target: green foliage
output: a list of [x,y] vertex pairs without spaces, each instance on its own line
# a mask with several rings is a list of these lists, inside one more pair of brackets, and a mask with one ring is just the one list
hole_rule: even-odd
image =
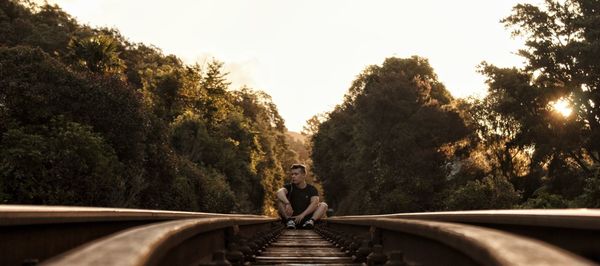
[[[286,156],[289,150],[285,140],[285,134],[287,130],[284,125],[284,121],[279,114],[276,106],[269,95],[261,91],[253,91],[247,88],[243,88],[233,94],[234,104],[240,108],[243,115],[246,119],[243,123],[234,123],[229,130],[239,143],[240,152],[248,161],[250,167],[245,175],[251,179],[244,185],[251,188],[249,195],[250,199],[260,200],[263,207],[263,212],[270,215],[275,215],[273,195],[283,184],[285,177],[285,170],[288,166],[283,164],[290,160]],[[235,186],[233,190],[237,192]]]
[[[542,7],[525,4],[515,6],[512,15],[503,20],[506,26],[512,28],[514,34],[526,37],[526,48],[519,52],[528,62],[523,69],[508,69],[482,64],[481,72],[488,77],[489,94],[479,106],[488,112],[488,116],[480,116],[476,118],[483,125],[494,125],[496,130],[490,131],[497,136],[483,135],[482,140],[493,140],[498,154],[496,161],[502,174],[524,191],[524,206],[567,206],[561,202],[583,197],[582,193],[594,198],[584,190],[586,179],[593,175],[593,170],[599,162],[600,140],[598,100],[600,80],[598,60],[591,60],[598,56],[600,41],[597,29],[600,5],[597,1],[581,0],[558,1],[547,0]],[[566,117],[553,110],[551,103],[561,99],[566,100],[573,110],[573,114]],[[592,206],[594,202],[587,199],[583,201],[576,201],[578,206]],[[540,187],[544,187],[547,194],[533,194]]]
[[597,175],[590,177],[585,180],[586,183],[584,187],[584,191],[579,197],[574,200],[574,205],[577,207],[600,208],[600,180]]
[[0,147],[0,184],[3,184],[2,190],[5,203],[38,204],[64,204],[114,206],[123,204],[125,188],[124,180],[119,173],[123,171],[123,166],[118,160],[114,151],[99,134],[92,132],[90,127],[72,122],[66,121],[61,117],[51,119],[47,125],[18,127],[9,130],[3,134]]
[[[420,57],[386,59],[382,65],[368,66],[353,82],[342,104],[326,115],[318,115],[310,119],[304,133],[310,140],[310,154],[297,143],[286,138],[284,122],[269,95],[246,87],[232,92],[221,62],[214,60],[204,65],[185,65],[178,57],[163,54],[158,48],[129,42],[115,30],[84,27],[56,6],[38,5],[33,2],[3,0],[0,7],[0,203],[16,203],[117,206],[200,211],[274,214],[272,194],[284,183],[286,167],[293,162],[306,161],[322,183],[329,204],[340,213],[383,213],[438,210],[498,208],[600,207],[600,187],[597,176],[600,160],[600,33],[598,29],[600,2],[591,0],[545,1],[545,6],[517,5],[503,23],[527,40],[525,49],[519,52],[528,62],[523,69],[502,68],[483,62],[479,71],[487,77],[489,93],[484,99],[454,100],[438,79],[427,60]],[[574,110],[572,116],[564,117],[555,112],[549,104],[560,99],[568,101]]]
[[219,212],[273,213],[271,194],[283,184],[284,172],[282,162],[289,162],[284,123],[268,94],[245,88],[232,92],[221,62],[214,60],[205,65],[186,66],[174,55],[165,55],[156,47],[130,43],[115,30],[82,26],[56,6],[40,5],[27,1],[0,1],[0,114],[1,154],[0,202],[45,204],[115,206]]
[[[382,66],[370,66],[354,82],[347,95],[344,103],[329,114],[329,119],[320,124],[317,132],[313,137],[313,153],[314,171],[322,181],[331,205],[338,209],[338,213],[375,213],[430,210],[439,208],[437,196],[445,187],[445,155],[438,151],[442,145],[458,140],[466,134],[466,129],[458,114],[447,105],[452,99],[439,81],[426,60],[417,56],[408,59],[390,58],[386,59]],[[362,200],[366,196],[370,200]]]
[[451,192],[447,199],[446,208],[453,210],[465,210],[488,209],[504,209],[511,208],[516,204],[517,204],[520,198],[519,192],[515,190],[512,184],[502,177],[487,176],[482,179],[467,182],[466,185],[459,187]]
[[106,35],[100,35],[82,39],[72,39],[69,45],[72,54],[71,56],[75,58],[79,67],[86,68],[91,72],[103,74],[104,73],[120,73],[124,67],[123,61],[119,58],[119,54],[117,41]]
[[[409,60],[388,59],[382,66],[370,66],[356,79],[343,102],[321,122],[310,121],[308,128],[314,134],[312,139],[314,168],[323,182],[329,200],[339,213],[373,213],[441,209],[508,208],[515,205],[526,207],[595,207],[600,196],[595,176],[600,162],[600,101],[600,60],[600,34],[598,30],[600,2],[590,0],[572,0],[564,1],[546,0],[542,7],[525,4],[515,6],[512,15],[502,21],[514,30],[513,34],[526,37],[526,48],[518,52],[528,61],[524,69],[500,68],[483,62],[479,71],[487,77],[488,94],[484,99],[453,100],[443,88],[424,59],[416,58]],[[567,101],[573,109],[573,115],[563,116],[554,110],[552,104],[559,100]],[[453,117],[455,109],[460,113],[460,120]]]
[[[290,147],[289,154],[285,157],[288,162],[282,165],[290,165],[294,163],[299,162],[304,164],[308,164],[310,159],[309,150],[310,152],[310,147],[303,140],[305,137],[295,132],[287,132],[285,137],[287,145]],[[300,138],[297,136],[302,136]]]
[[[119,80],[72,72],[68,68],[39,49],[33,49],[26,47],[17,47],[13,48],[0,48],[0,62],[2,70],[0,74],[0,85],[3,89],[0,93],[0,99],[6,99],[3,103],[9,116],[23,123],[40,124],[45,123],[51,117],[58,115],[64,115],[78,122],[92,125],[95,130],[103,133],[107,139],[115,148],[120,158],[127,160],[134,160],[141,156],[139,144],[144,137],[144,115],[138,95]],[[111,110],[103,113],[102,110]]]
[[[457,159],[458,164],[473,166],[482,170],[472,172],[470,168],[459,169],[453,182],[456,189],[450,194],[450,199],[465,197],[463,204],[453,205],[448,208],[469,208],[469,204],[477,207],[478,192],[475,186],[482,175],[508,181],[521,193],[520,208],[541,208],[588,207],[595,206],[594,171],[599,162],[597,139],[599,125],[598,114],[598,60],[590,60],[591,56],[597,56],[598,46],[597,22],[600,15],[596,12],[600,6],[597,1],[578,0],[568,1],[547,0],[542,8],[528,4],[516,5],[512,15],[503,20],[505,25],[514,29],[513,34],[525,37],[527,47],[519,52],[528,62],[523,69],[501,68],[485,63],[481,65],[480,72],[488,78],[488,94],[484,99],[465,101],[458,104],[463,118],[473,132],[464,142],[453,146],[462,153]],[[551,104],[558,100],[565,100],[572,106],[573,114],[569,116],[560,115]],[[459,193],[471,193],[473,197],[468,197]]]
[[240,201],[236,199],[235,194],[231,189],[226,181],[224,176],[215,171],[210,171],[205,179],[203,179],[201,197],[202,204],[200,210],[207,211],[205,212],[229,213],[237,209],[235,204]]
[[561,196],[556,194],[552,194],[545,192],[541,192],[534,196],[528,199],[528,200],[519,206],[520,208],[533,209],[540,209],[561,208],[565,208],[569,207],[569,202],[565,198]]
[[4,0],[0,2],[0,44],[8,46],[27,45],[27,46],[38,47],[50,54],[66,54],[67,48],[70,38],[80,27],[72,17],[63,11],[57,6],[46,5],[40,6],[34,4],[28,1],[22,1]]

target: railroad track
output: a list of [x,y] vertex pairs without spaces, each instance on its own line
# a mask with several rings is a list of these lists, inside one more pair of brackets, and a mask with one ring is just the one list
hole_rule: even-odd
[[340,249],[313,230],[285,230],[273,243],[258,255],[252,265],[269,265],[278,264],[295,265],[318,264],[343,265],[362,265],[359,263],[355,263],[350,255]]
[[332,217],[317,225],[314,230],[286,230],[276,218],[256,215],[237,215],[121,209],[0,205],[0,265],[276,265],[280,264],[315,265],[418,265],[597,265],[600,260],[600,211],[583,209],[573,210],[515,210],[423,213],[365,216]]

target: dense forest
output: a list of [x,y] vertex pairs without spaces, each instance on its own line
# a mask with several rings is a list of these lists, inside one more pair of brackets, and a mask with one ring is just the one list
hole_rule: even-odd
[[[477,70],[486,77],[488,94],[482,98],[455,99],[446,89],[425,57],[388,58],[380,65],[367,66],[355,79],[342,101],[334,110],[308,119],[302,136],[289,134],[273,100],[266,93],[246,87],[232,89],[220,61],[189,65],[173,55],[165,55],[158,47],[130,41],[116,30],[82,25],[58,7],[21,0],[0,0],[0,204],[32,204],[105,206],[235,213],[259,213],[273,215],[273,192],[285,182],[287,165],[305,161],[315,175],[308,179],[322,189],[326,202],[339,214],[366,214],[447,210],[527,208],[600,207],[600,2],[593,0],[546,0],[542,6],[518,5],[501,22],[515,35],[526,39],[526,46],[518,52],[526,62],[523,68],[503,68],[484,61]],[[569,107],[570,113],[557,109],[558,104]]]
[[[329,113],[309,120],[314,171],[322,182],[330,205],[340,214],[354,214],[502,208],[539,208],[600,207],[600,2],[596,0],[546,0],[543,6],[524,4],[515,6],[512,13],[501,21],[513,34],[526,40],[526,47],[518,52],[526,62],[524,68],[502,68],[483,61],[478,71],[487,78],[488,95],[481,99],[453,99],[440,81],[426,59],[417,56],[409,58],[388,58],[380,65],[369,66],[356,78],[341,104]],[[557,104],[570,106],[571,114],[556,109]]]
[[287,147],[285,123],[268,94],[249,88],[230,88],[222,63],[214,60],[203,65],[185,65],[177,56],[163,54],[158,48],[140,43],[132,43],[114,29],[96,28],[80,24],[57,6],[39,5],[29,1],[0,0],[0,203],[134,207],[138,208],[220,212],[256,213],[273,214],[272,193],[284,183],[287,166],[299,160],[299,153]]

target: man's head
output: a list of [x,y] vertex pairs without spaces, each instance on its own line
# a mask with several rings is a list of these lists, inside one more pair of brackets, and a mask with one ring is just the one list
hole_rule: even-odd
[[291,170],[290,174],[292,179],[292,183],[297,185],[300,184],[305,181],[306,175],[306,168],[304,165],[300,164],[294,164],[291,166]]

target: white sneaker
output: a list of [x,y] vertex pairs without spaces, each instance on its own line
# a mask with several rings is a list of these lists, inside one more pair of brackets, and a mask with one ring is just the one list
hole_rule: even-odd
[[287,221],[286,226],[287,229],[295,229],[296,227],[296,225],[294,221],[295,220],[291,220],[291,219]]
[[303,224],[303,228],[312,229],[314,226],[314,220],[310,219]]

